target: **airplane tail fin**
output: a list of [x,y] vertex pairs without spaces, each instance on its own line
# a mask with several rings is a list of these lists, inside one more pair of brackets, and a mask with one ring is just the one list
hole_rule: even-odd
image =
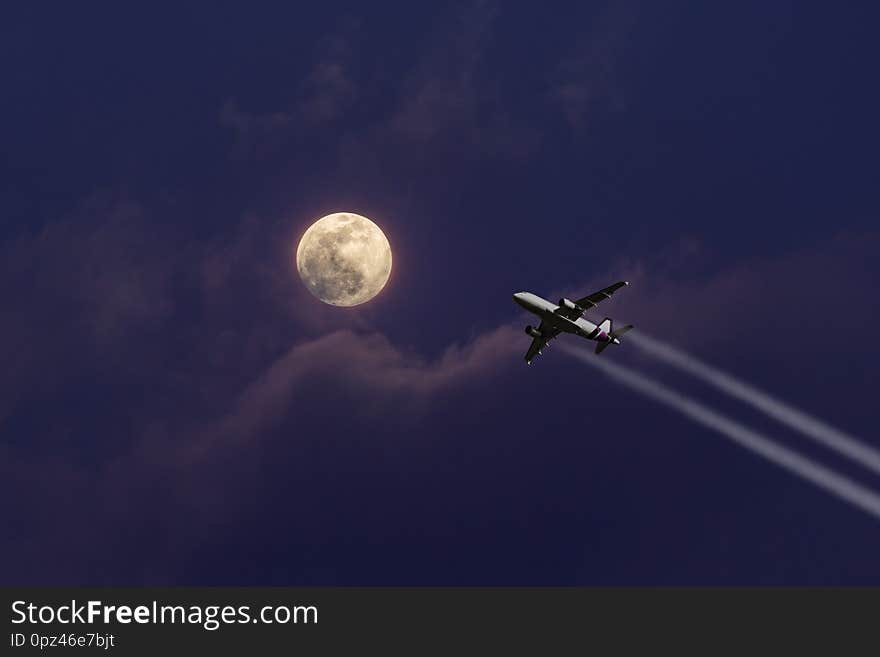
[[598,326],[598,331],[608,333],[610,334],[612,325],[612,319],[608,317],[605,317],[602,322]]

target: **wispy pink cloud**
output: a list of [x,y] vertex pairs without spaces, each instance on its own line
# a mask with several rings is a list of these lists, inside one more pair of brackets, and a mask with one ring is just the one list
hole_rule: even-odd
[[576,39],[574,45],[560,65],[550,92],[550,100],[555,103],[569,125],[576,134],[583,134],[587,129],[591,113],[600,108],[619,110],[626,105],[618,70],[639,13],[630,1],[611,3],[597,18],[594,25]]
[[835,316],[851,318],[846,324],[847,339],[836,345],[839,349],[858,348],[859,341],[871,338],[872,322],[854,318],[874,315],[870,283],[877,275],[873,256],[880,244],[880,234],[870,232],[858,234],[840,234],[815,244],[772,255],[750,256],[710,270],[706,264],[712,259],[697,242],[690,239],[657,251],[654,255],[621,260],[610,268],[613,273],[578,286],[568,293],[600,286],[610,277],[629,279],[633,284],[614,298],[612,314],[681,344],[699,345],[711,350],[742,343],[755,350],[805,350],[815,348],[823,336],[823,326],[833,327]]
[[233,132],[235,136],[234,155],[240,157],[262,157],[276,152],[288,145],[291,138],[297,134],[333,123],[344,116],[359,97],[358,85],[351,74],[354,49],[359,37],[359,26],[352,19],[343,19],[337,31],[321,40],[314,65],[301,83],[292,86],[292,99],[286,107],[270,111],[246,110],[238,99],[230,98],[224,102],[219,113],[219,123]]
[[[461,399],[475,397],[518,376],[530,376],[521,359],[529,340],[522,332],[524,318],[507,297],[497,301],[510,319],[468,341],[450,345],[432,359],[361,324],[327,332],[299,322],[296,313],[271,311],[271,306],[284,307],[290,284],[280,259],[266,258],[265,225],[252,217],[230,238],[202,248],[179,248],[152,229],[149,213],[133,204],[114,202],[97,206],[74,226],[63,221],[5,246],[3,291],[20,312],[3,326],[0,347],[8,367],[0,375],[7,411],[23,398],[33,399],[79,367],[65,352],[78,348],[80,358],[112,358],[127,380],[158,386],[154,401],[138,412],[129,408],[131,429],[107,455],[88,467],[62,459],[57,451],[5,446],[0,454],[3,508],[16,532],[5,537],[4,551],[22,564],[17,581],[47,581],[55,575],[112,583],[113,573],[101,575],[101,554],[87,537],[74,534],[86,511],[108,526],[128,527],[105,547],[124,555],[131,545],[149,545],[157,557],[151,562],[124,564],[133,582],[152,583],[173,579],[167,568],[249,512],[249,498],[234,491],[253,487],[278,448],[279,432],[293,451],[320,438],[297,433],[302,424],[315,432],[314,404],[329,399],[342,419],[323,409],[320,422],[348,421],[378,435],[418,424]],[[815,348],[815,336],[792,322],[809,321],[824,310],[851,317],[871,311],[877,234],[843,236],[788,253],[744,260],[708,272],[701,246],[694,241],[610,267],[604,275],[565,290],[570,296],[594,290],[620,277],[634,282],[599,311],[680,344],[699,344],[702,350],[741,348],[778,351],[780,342],[755,336],[786,336],[787,348],[806,354]],[[179,325],[172,281],[186,280],[199,311]],[[67,562],[41,569],[54,553],[53,537],[59,527],[72,532]],[[60,443],[71,432],[55,421],[31,438],[46,449]],[[136,339],[145,323],[173,332],[175,340],[144,347]],[[847,321],[848,341],[838,347],[858,350],[858,340],[869,339],[873,321]],[[27,511],[14,508],[20,491],[38,491]],[[239,321],[256,296],[265,316]],[[55,518],[59,508],[70,509],[64,520]],[[540,367],[561,367],[562,363],[540,362]],[[303,337],[303,325],[316,337]]]

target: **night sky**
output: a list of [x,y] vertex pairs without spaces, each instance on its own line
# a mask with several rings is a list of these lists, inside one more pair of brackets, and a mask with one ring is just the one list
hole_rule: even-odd
[[[552,346],[529,367],[523,361],[531,317],[512,302],[514,291],[578,298],[623,278],[633,283],[587,317],[611,316],[710,362],[877,447],[880,209],[877,11],[869,3],[706,2],[374,3],[23,3],[0,16],[0,295],[0,584],[508,585],[643,584],[880,584],[880,522],[653,401],[643,398]],[[315,219],[336,210],[363,213],[383,228],[395,254],[390,284],[372,301],[352,309],[327,306],[309,294],[295,271],[296,240]],[[600,356],[644,372],[880,491],[880,478],[648,357],[625,340]]]

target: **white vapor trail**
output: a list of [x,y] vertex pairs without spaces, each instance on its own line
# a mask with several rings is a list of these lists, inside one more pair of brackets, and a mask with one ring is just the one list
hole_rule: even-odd
[[880,521],[880,495],[850,479],[818,463],[727,417],[657,381],[643,375],[637,371],[597,356],[576,346],[561,342],[559,348],[582,361],[602,371],[613,380],[665,405],[697,423],[714,430],[739,445],[862,510]]
[[880,474],[880,451],[866,444],[861,440],[793,407],[750,385],[660,340],[632,332],[627,337],[627,341],[649,354],[700,379],[706,383],[763,412],[768,416],[832,450],[849,458],[875,473]]

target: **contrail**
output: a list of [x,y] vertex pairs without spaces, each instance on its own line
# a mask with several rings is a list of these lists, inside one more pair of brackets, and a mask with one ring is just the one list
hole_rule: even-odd
[[608,375],[611,379],[671,408],[688,418],[721,434],[741,446],[864,511],[880,521],[880,495],[848,478],[802,455],[676,391],[636,371],[596,356],[577,347],[560,342],[559,348]]
[[805,436],[849,458],[880,475],[880,451],[866,444],[861,440],[791,406],[752,386],[664,342],[633,332],[627,336],[627,342],[633,344],[647,353],[694,376],[737,399],[750,405],[783,424],[800,432]]

